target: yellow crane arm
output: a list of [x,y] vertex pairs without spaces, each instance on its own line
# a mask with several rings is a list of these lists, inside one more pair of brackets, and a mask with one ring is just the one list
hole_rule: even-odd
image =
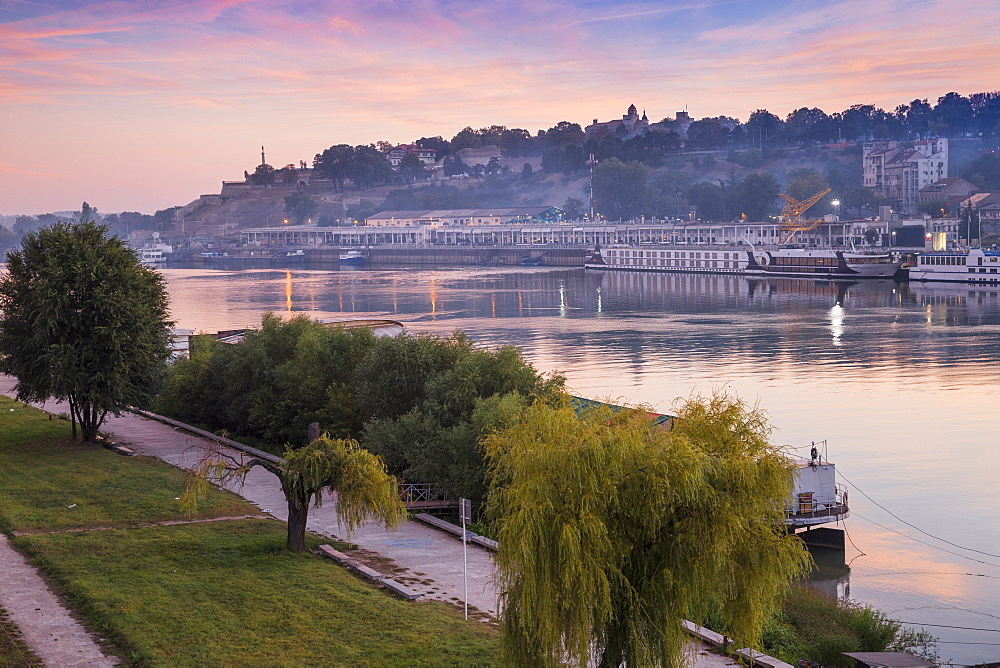
[[797,200],[789,195],[779,194],[786,202],[781,215],[781,221],[782,243],[790,243],[797,231],[809,231],[818,226],[821,220],[802,221],[801,217],[806,211],[833,190],[828,188],[802,201]]

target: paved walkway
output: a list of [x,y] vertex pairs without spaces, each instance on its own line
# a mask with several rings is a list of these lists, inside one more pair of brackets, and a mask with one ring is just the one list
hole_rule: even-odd
[[[310,531],[356,544],[363,552],[360,560],[425,594],[424,598],[459,603],[464,599],[462,542],[455,537],[415,521],[408,522],[393,533],[374,523],[363,525],[350,534],[338,524],[332,501],[319,508],[310,508],[308,527]],[[102,430],[140,454],[154,456],[182,468],[193,468],[209,447],[204,439],[187,434],[167,425],[129,413],[118,417],[109,417]],[[493,568],[492,554],[478,545],[468,544],[468,602],[470,607],[495,616],[497,609],[497,596],[492,582]],[[287,520],[287,507],[276,477],[256,466],[247,477],[245,484],[234,491],[279,519]],[[690,668],[705,668],[734,664],[729,659],[706,653],[696,644],[692,643]],[[0,394],[12,395],[13,379],[0,374]],[[51,402],[40,407],[55,413],[65,410],[60,405]],[[22,622],[10,610],[12,621],[23,629]]]
[[21,631],[24,642],[49,666],[113,666],[117,664],[116,660],[105,655],[92,637],[70,614],[36,571],[10,544],[6,536],[0,535],[0,606],[7,610],[10,619]]

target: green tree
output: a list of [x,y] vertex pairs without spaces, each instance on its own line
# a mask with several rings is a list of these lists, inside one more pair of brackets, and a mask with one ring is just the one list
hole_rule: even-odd
[[345,143],[331,147],[316,155],[313,162],[314,168],[318,174],[332,181],[336,190],[343,191],[344,180],[348,178],[349,166],[354,154],[354,149]]
[[98,217],[98,211],[96,207],[92,207],[85,201],[84,201],[80,212],[77,212],[77,222],[97,221]]
[[275,169],[271,166],[266,164],[262,164],[257,166],[254,173],[251,176],[251,181],[256,185],[269,185],[275,183]]
[[846,210],[855,209],[859,216],[863,208],[874,206],[874,195],[872,189],[861,187],[856,187],[847,191],[843,197],[843,204]]
[[315,215],[318,209],[318,205],[315,199],[303,190],[296,190],[296,191],[284,197],[285,213],[294,219],[296,224],[301,225],[308,219]]
[[478,148],[482,146],[482,138],[477,131],[469,126],[467,126],[453,137],[450,143],[450,150],[453,153],[466,148]]
[[746,124],[746,132],[752,146],[765,147],[773,143],[783,131],[784,125],[779,117],[765,109],[758,109],[751,113]]
[[12,230],[5,228],[7,227],[0,226],[0,253],[16,245],[21,236]]
[[705,181],[693,184],[687,191],[687,199],[696,209],[698,218],[702,220],[721,220],[723,216],[723,190],[719,185]]
[[428,174],[427,170],[422,160],[415,153],[407,152],[399,163],[399,172],[406,182],[411,182],[427,178]]
[[152,218],[154,223],[155,229],[159,231],[164,231],[173,228],[174,224],[175,214],[182,207],[178,206],[174,206],[163,210],[156,211]]
[[166,370],[172,325],[168,316],[168,300],[162,276],[154,270],[143,266],[121,238],[110,236],[105,226],[89,222],[53,225],[25,235],[19,248],[6,253],[8,274],[0,279],[0,371],[17,377],[17,396],[22,401],[67,400],[75,433],[79,421],[83,441],[93,440],[108,413],[119,414],[126,406],[145,406],[155,396]]
[[787,177],[787,183],[786,194],[800,201],[805,200],[828,187],[826,180],[814,170],[806,168],[797,168],[789,171]]
[[598,211],[610,219],[628,219],[647,212],[650,199],[647,184],[648,170],[646,166],[638,162],[623,163],[616,158],[612,158],[597,165],[594,169],[594,197]]
[[979,188],[986,191],[1000,190],[1000,153],[992,152],[987,152],[974,159],[964,171],[962,176]]
[[192,511],[208,491],[209,483],[223,484],[233,480],[243,481],[252,468],[259,466],[278,477],[288,506],[288,514],[286,547],[290,550],[306,550],[305,535],[310,503],[315,507],[322,507],[324,490],[337,494],[336,513],[339,521],[350,533],[357,525],[374,518],[394,530],[405,517],[405,508],[398,494],[396,479],[388,474],[381,458],[360,447],[357,441],[331,438],[324,434],[302,448],[286,451],[283,461],[278,462],[257,458],[246,460],[228,455],[220,449],[213,450],[203,459],[194,476],[189,479],[182,501],[184,507]]
[[716,118],[706,118],[692,123],[688,129],[688,142],[692,148],[703,150],[711,150],[725,147],[729,137],[729,129]]
[[572,220],[578,219],[584,214],[585,210],[584,202],[578,198],[568,197],[565,201],[562,207],[566,215],[567,219]]
[[757,645],[765,619],[778,607],[790,580],[806,571],[810,560],[800,540],[784,532],[784,507],[792,487],[793,463],[768,441],[770,429],[762,412],[722,395],[691,400],[682,406],[670,429],[652,425],[645,411],[590,410],[577,415],[568,403],[534,403],[514,423],[484,440],[492,467],[489,515],[494,518],[501,550],[496,555],[497,581],[501,598],[501,645],[504,661],[521,666],[597,664],[606,667],[680,664],[687,635],[680,622],[686,617],[703,621],[710,612],[722,619],[737,643]]
[[753,172],[747,176],[732,189],[732,202],[729,207],[733,218],[745,215],[749,221],[760,221],[765,220],[778,196],[780,185],[774,176],[766,172]]
[[385,182],[391,177],[393,172],[390,164],[383,155],[372,146],[355,146],[352,158],[347,165],[346,176],[360,189],[364,190]]
[[378,212],[383,209],[372,202],[372,201],[365,199],[361,199],[358,204],[348,206],[346,210],[346,215],[349,220],[365,221],[370,216]]

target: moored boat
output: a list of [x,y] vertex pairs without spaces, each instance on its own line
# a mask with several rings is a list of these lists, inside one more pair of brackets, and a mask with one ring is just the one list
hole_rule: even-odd
[[595,249],[585,262],[585,267],[589,269],[604,269],[661,272],[738,274],[745,273],[748,262],[747,251],[729,247],[712,247],[665,245],[640,245],[638,246],[616,246]]
[[163,250],[156,248],[142,248],[137,251],[137,254],[141,263],[147,266],[163,266],[166,262],[166,256]]
[[809,249],[799,246],[781,246],[772,249],[663,245],[618,246],[596,249],[584,264],[586,268],[686,273],[737,274],[810,278],[829,278],[844,279],[893,277],[899,269],[901,262],[889,253],[873,254],[831,249]]
[[813,278],[892,278],[901,267],[901,261],[889,253],[873,254],[853,252],[831,249],[809,249],[802,247],[785,247],[769,250],[755,250],[748,252],[747,274]]
[[997,284],[1000,278],[1000,250],[969,249],[965,250],[943,251],[922,253],[917,256],[909,271],[909,281],[934,281],[958,283],[984,283]]
[[338,261],[341,264],[357,265],[365,263],[368,257],[361,252],[355,250],[351,250],[344,253],[340,253]]

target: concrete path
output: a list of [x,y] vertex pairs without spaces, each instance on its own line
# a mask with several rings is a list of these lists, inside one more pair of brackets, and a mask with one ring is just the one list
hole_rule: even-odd
[[106,656],[93,638],[70,614],[36,571],[10,544],[6,536],[0,535],[0,606],[7,610],[10,619],[21,631],[24,642],[49,666],[114,666],[118,663],[114,658]]
[[[497,609],[497,596],[492,580],[494,569],[492,555],[485,548],[472,544],[468,545],[468,599],[464,596],[462,542],[455,537],[415,521],[407,522],[394,533],[374,523],[364,524],[349,535],[337,520],[332,500],[319,508],[310,508],[308,528],[315,533],[354,543],[363,551],[360,556],[352,551],[353,556],[404,583],[410,588],[425,593],[425,598],[457,603],[468,600],[471,615],[473,608],[495,616]],[[154,456],[182,468],[192,469],[210,446],[206,440],[184,433],[173,427],[133,414],[125,414],[119,417],[109,417],[102,430],[140,454]],[[287,507],[276,477],[256,466],[247,477],[245,485],[233,490],[279,520],[287,520]],[[728,659],[707,653],[699,643],[691,643],[689,668],[709,668],[735,664]],[[14,379],[0,374],[0,394],[13,396]],[[50,402],[40,407],[55,413],[66,410],[63,406]],[[12,621],[20,627],[23,623],[11,613]]]

